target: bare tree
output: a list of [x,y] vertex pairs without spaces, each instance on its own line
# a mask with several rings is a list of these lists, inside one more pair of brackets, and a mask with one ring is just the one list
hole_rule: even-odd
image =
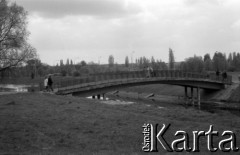
[[27,20],[26,22],[27,13],[24,9],[23,7],[19,6],[15,3],[7,4],[9,3],[5,0],[0,0],[0,72],[19,65],[35,57],[36,55],[36,49],[34,49],[31,45],[27,43],[28,31],[26,30]]

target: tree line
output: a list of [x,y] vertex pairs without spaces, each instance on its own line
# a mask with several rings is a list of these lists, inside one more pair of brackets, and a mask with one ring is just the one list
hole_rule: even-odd
[[210,71],[218,71],[222,72],[227,71],[240,71],[240,54],[235,52],[230,53],[227,58],[225,53],[219,52],[214,53],[213,57],[210,56],[210,54],[205,54],[203,57],[194,55],[195,56],[187,58],[181,62],[175,62],[174,53],[172,49],[169,49],[169,61],[167,64],[160,59],[155,59],[154,57],[148,58],[144,56],[136,58],[134,62],[129,62],[128,56],[125,57],[125,64],[116,64],[114,61],[114,56],[110,54],[108,64],[100,64],[92,62],[87,63],[87,62],[83,60],[79,62],[75,63],[70,59],[65,60],[60,60],[55,66],[51,66],[47,64],[42,63],[40,59],[33,59],[26,61],[26,65],[11,68],[1,73],[3,77],[24,77],[33,75],[35,76],[41,77],[45,76],[49,74],[56,74],[64,76],[87,76],[90,74],[102,73],[107,72],[129,71],[140,70],[144,70],[148,67],[152,67],[154,71],[155,70],[180,70],[188,72],[195,72],[202,73]]
[[205,54],[203,57],[194,55],[193,57],[188,57],[190,58],[185,59],[185,61],[181,62],[179,66],[178,65],[178,69],[185,71],[194,72],[216,71],[222,71],[220,72],[227,71],[233,72],[236,71],[240,71],[240,53],[235,52],[229,53],[229,55],[227,57],[225,53],[224,53],[216,51],[212,57],[211,58],[210,54]]

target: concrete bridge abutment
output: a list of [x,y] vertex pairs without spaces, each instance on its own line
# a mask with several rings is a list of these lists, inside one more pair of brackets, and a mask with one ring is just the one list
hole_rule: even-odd
[[102,96],[103,100],[105,99],[105,93],[101,93],[103,94],[99,94],[95,95],[96,94],[92,95],[92,99],[97,99],[95,98],[100,99],[101,99]]
[[[197,92],[196,90],[197,102],[197,104],[200,105],[201,101],[201,99],[200,88],[198,87],[196,88]],[[195,102],[194,98],[195,100],[194,95],[194,87],[189,87],[191,88],[190,101],[193,105]],[[188,87],[186,85],[184,88],[185,92],[184,90],[185,93],[184,96],[186,103],[189,101],[188,91]]]

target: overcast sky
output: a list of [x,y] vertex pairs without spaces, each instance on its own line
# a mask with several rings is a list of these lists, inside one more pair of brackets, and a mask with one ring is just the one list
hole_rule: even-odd
[[240,0],[16,0],[16,3],[23,6],[29,13],[28,23],[28,29],[31,34],[28,41],[36,48],[42,61],[51,65],[55,64],[61,59],[65,60],[69,58],[76,62],[83,60],[104,63],[108,63],[108,56],[112,54],[115,58],[115,62],[124,63],[125,56],[135,59],[141,56],[145,56],[149,58],[153,56],[164,61],[168,61],[168,49],[173,48],[176,61],[181,61],[186,58],[195,55],[202,56],[206,53],[213,55],[215,51],[225,52],[227,54],[234,51],[239,52],[240,46]]

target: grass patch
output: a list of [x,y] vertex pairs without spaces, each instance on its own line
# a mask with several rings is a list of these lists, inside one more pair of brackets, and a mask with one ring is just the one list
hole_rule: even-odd
[[[142,130],[141,126],[145,123],[153,123],[166,124],[171,123],[171,129],[167,135],[169,139],[173,139],[172,135],[179,129],[191,132],[200,129],[206,131],[209,129],[209,125],[214,125],[214,129],[219,131],[228,130],[234,131],[237,135],[237,144],[240,145],[240,126],[239,117],[226,112],[221,114],[204,112],[194,109],[188,109],[180,106],[160,109],[153,106],[148,107],[142,103],[123,105],[110,105],[99,102],[101,101],[68,96],[59,96],[41,93],[26,93],[24,94],[16,94],[0,96],[0,119],[1,123],[0,130],[0,154],[8,153],[13,154],[19,153],[26,154],[113,154],[145,154],[141,150],[143,139]],[[201,140],[201,154],[208,154],[205,140]],[[158,154],[167,153],[160,148]],[[214,140],[216,143],[219,139]]]

